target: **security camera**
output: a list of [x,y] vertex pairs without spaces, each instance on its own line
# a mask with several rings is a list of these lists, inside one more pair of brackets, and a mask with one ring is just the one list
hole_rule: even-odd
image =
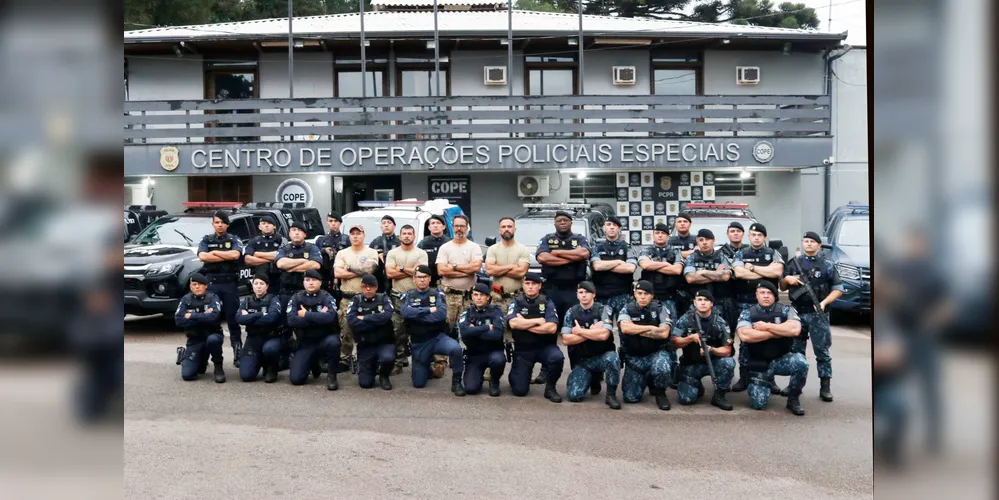
[[833,165],[835,162],[834,156],[833,158],[832,156],[823,160],[823,165],[828,166]]

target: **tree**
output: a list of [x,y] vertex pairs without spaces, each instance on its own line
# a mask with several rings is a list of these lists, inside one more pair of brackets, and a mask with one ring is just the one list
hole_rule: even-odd
[[[144,29],[159,26],[176,26],[234,22],[262,19],[283,18],[287,16],[287,0],[124,0],[125,30]],[[358,0],[293,0],[293,15],[297,17],[357,12],[359,8]],[[371,11],[370,0],[365,0],[366,10]]]
[[801,29],[813,29],[819,27],[819,19],[814,9],[808,7],[802,3],[783,2],[776,9],[770,0],[714,0],[703,2],[695,6],[690,20],[715,23],[720,22],[730,22],[734,24]]

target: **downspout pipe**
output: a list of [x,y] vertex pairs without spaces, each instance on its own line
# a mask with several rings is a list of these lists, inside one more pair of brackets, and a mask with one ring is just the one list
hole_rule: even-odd
[[[827,49],[824,56],[825,62],[825,89],[826,95],[830,96],[830,101],[832,104],[832,93],[833,89],[832,80],[832,63],[849,52],[853,47],[849,45],[844,45],[841,51],[833,54],[834,49]],[[829,216],[831,209],[830,205],[831,199],[831,170],[834,165],[826,165],[823,186],[824,193],[823,214],[822,222],[825,223]],[[830,120],[832,120],[832,109],[830,109]]]

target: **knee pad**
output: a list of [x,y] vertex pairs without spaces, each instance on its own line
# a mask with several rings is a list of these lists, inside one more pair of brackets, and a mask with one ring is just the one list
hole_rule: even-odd
[[750,407],[756,410],[763,410],[767,406],[771,393],[770,383],[758,374],[753,374],[751,377],[747,387],[747,393],[749,400]]

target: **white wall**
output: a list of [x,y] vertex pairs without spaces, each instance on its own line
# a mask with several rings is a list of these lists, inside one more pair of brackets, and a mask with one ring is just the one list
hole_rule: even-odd
[[[487,66],[507,66],[507,50],[487,51],[471,51],[457,50],[450,53],[451,96],[457,96],[508,95],[509,90],[508,86],[485,86],[483,68]],[[514,63],[512,72],[508,70],[508,85],[513,85],[513,95],[524,95],[523,53],[519,51],[514,51],[513,56]]]
[[[204,98],[204,79],[203,62],[200,55],[185,54],[184,57],[165,56],[159,57],[155,56],[127,57],[128,71],[129,101],[164,100],[199,100]],[[179,142],[173,138],[149,138],[146,143],[162,144]],[[151,125],[149,129],[168,129],[173,128],[184,129],[185,125]],[[149,113],[161,115],[184,114],[181,110]],[[203,142],[203,138],[192,138],[190,142]],[[193,125],[192,128],[200,128],[200,125]],[[201,114],[199,111],[191,114]]]
[[[740,95],[825,94],[822,53],[793,53],[786,56],[779,52],[763,51],[705,50],[704,61],[704,93],[708,95],[717,94]],[[760,83],[756,85],[736,85],[736,66],[758,66],[760,70]]]
[[868,145],[867,48],[855,48],[832,63],[837,78],[832,78],[832,126],[834,137],[834,149],[835,163],[831,169],[830,182],[830,210],[852,201],[867,203],[869,199]]
[[[588,52],[584,53],[584,95],[647,95],[651,94],[650,58],[647,50],[606,50]],[[632,85],[613,85],[613,66],[635,66],[636,83]],[[616,119],[607,119],[606,123],[647,123],[648,119],[635,119],[620,118]],[[607,110],[647,109],[649,106],[625,106],[606,106]],[[615,132],[614,136],[648,136],[647,132],[635,132],[631,133]],[[602,119],[586,119],[583,123],[603,123]],[[585,106],[585,109],[602,110],[603,106]],[[601,136],[600,132],[592,132],[583,134],[587,136]]]

